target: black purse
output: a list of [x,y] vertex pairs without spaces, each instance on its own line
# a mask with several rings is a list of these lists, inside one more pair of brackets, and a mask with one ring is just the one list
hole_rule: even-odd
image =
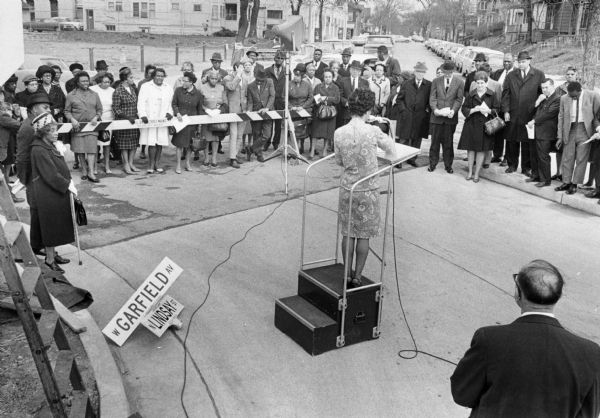
[[87,217],[85,209],[82,202],[81,201],[78,197],[73,196],[74,202],[75,220],[76,218],[77,225],[82,226],[88,225],[87,224]]

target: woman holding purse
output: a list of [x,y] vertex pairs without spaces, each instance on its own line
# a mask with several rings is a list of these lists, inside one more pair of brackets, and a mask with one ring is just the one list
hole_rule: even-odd
[[[493,118],[494,113],[499,110],[500,104],[494,92],[487,88],[488,74],[482,71],[478,71],[475,75],[474,80],[476,84],[476,89],[470,92],[466,98],[461,110],[466,119],[458,146],[459,149],[468,151],[468,174],[465,180],[472,180],[476,183],[479,182],[479,174],[483,164],[487,152],[493,148],[494,136],[486,134],[485,127],[485,123]],[[473,165],[475,162],[475,171],[473,174]]]
[[[326,157],[328,150],[328,144],[333,141],[333,137],[336,127],[336,114],[337,116],[336,106],[340,101],[340,91],[337,85],[333,81],[333,71],[328,68],[323,71],[324,82],[318,85],[314,88],[313,95],[316,105],[316,114],[312,124],[312,136],[313,140],[311,147],[309,159],[314,158],[316,143],[317,139],[323,139],[324,144],[322,152],[322,157]],[[333,108],[333,112],[329,111]]]

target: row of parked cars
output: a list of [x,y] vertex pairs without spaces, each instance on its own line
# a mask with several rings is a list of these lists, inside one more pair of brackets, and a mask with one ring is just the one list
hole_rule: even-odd
[[477,53],[484,53],[488,58],[488,62],[493,70],[502,69],[504,53],[500,51],[478,46],[467,46],[452,42],[430,38],[423,44],[430,50],[446,60],[451,60],[456,64],[458,72],[465,75],[474,70],[474,58]]

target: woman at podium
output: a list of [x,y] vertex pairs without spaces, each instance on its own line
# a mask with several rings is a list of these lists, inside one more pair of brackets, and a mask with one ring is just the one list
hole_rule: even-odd
[[[348,110],[351,116],[350,122],[336,130],[334,136],[335,161],[344,168],[341,178],[339,198],[338,221],[342,235],[342,252],[344,260],[344,264],[349,266],[350,274],[348,278],[348,284],[354,287],[362,286],[362,274],[369,251],[369,239],[381,234],[381,218],[380,213],[378,176],[373,177],[355,187],[352,198],[352,208],[350,212],[350,188],[358,181],[378,170],[377,149],[381,148],[390,156],[396,156],[395,147],[392,138],[383,133],[378,127],[366,123],[375,104],[375,95],[372,91],[357,89],[350,97]],[[348,259],[346,259],[346,252],[349,246]]]

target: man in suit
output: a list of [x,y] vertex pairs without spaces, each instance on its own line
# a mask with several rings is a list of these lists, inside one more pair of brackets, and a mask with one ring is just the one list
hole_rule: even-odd
[[264,69],[263,65],[257,62],[258,57],[258,53],[256,48],[257,47],[253,46],[246,51],[246,57],[251,61],[253,70],[252,71],[255,76],[256,72],[260,69]]
[[531,178],[531,167],[529,146],[535,146],[534,140],[529,139],[527,133],[525,125],[531,120],[535,111],[535,103],[541,92],[542,81],[546,78],[543,72],[530,66],[532,58],[527,51],[522,51],[517,56],[518,68],[508,73],[503,86],[502,109],[507,126],[506,133],[507,142],[506,147],[506,155],[508,166],[505,173],[512,173],[516,171],[519,165],[519,150],[521,155],[521,169],[523,174]]
[[322,55],[322,51],[320,48],[316,48],[313,53],[313,61],[309,62],[304,65],[309,66],[307,65],[311,64],[314,66],[315,72],[315,77],[319,79],[322,83],[323,81],[323,72],[328,66],[324,63],[321,61]]
[[338,72],[339,76],[344,77],[349,77],[350,75],[350,67],[351,63],[350,62],[352,54],[352,49],[350,48],[345,48],[341,54],[342,60],[339,71]]
[[369,89],[369,82],[361,77],[362,66],[359,61],[355,60],[349,65],[349,76],[341,79],[338,83],[340,90],[340,105],[344,114],[344,124],[350,120],[350,115],[346,110],[348,107],[348,101],[352,93],[357,89]]
[[[491,78],[499,83],[502,88],[507,75],[507,74],[514,70],[514,64],[513,55],[510,53],[505,53],[503,60],[503,68],[497,70],[491,73],[490,79]],[[504,167],[508,165],[506,158],[502,159],[504,153],[505,135],[506,130],[502,129],[495,138],[494,142],[492,163],[500,163],[500,166]]]
[[561,94],[556,90],[553,80],[546,78],[542,84],[542,90],[543,94],[539,96],[536,102],[536,113],[534,118],[529,124],[530,127],[534,127],[535,136],[536,154],[531,156],[532,160],[532,171],[538,175],[525,180],[529,182],[537,181],[536,187],[545,187],[551,185],[551,164],[550,151],[555,146],[557,135],[557,128]]
[[[430,108],[429,99],[431,91],[431,81],[424,79],[427,68],[424,62],[417,62],[414,68],[414,77],[403,82],[397,97],[393,99],[392,106],[397,107],[397,116],[396,135],[399,143],[420,149],[422,140],[428,136],[429,132]],[[407,163],[417,168],[416,156],[407,161]]]
[[[565,76],[565,82],[558,86],[556,90],[561,96],[567,94],[567,88],[569,84],[574,81],[577,81],[578,73],[577,69],[575,67],[569,66],[566,71]],[[551,177],[551,180],[557,180],[562,181],[561,165],[562,161],[562,149],[556,149],[556,155],[557,173]]]
[[563,184],[554,190],[559,191],[564,191],[568,194],[574,194],[577,190],[577,185],[583,183],[591,146],[591,143],[584,143],[595,133],[599,123],[597,116],[600,111],[600,96],[596,91],[584,90],[579,82],[571,82],[567,88],[568,94],[562,96],[560,100],[560,108],[558,117],[557,138],[557,148],[563,147],[561,167],[563,179]]
[[435,79],[432,83],[429,102],[432,113],[430,122],[431,142],[429,157],[429,166],[428,171],[432,173],[435,169],[439,160],[440,145],[442,146],[443,158],[445,168],[448,173],[452,174],[453,170],[452,166],[454,157],[453,142],[453,138],[458,120],[458,114],[463,102],[464,94],[464,81],[459,77],[453,76],[455,69],[454,63],[446,60],[442,66],[443,76]]
[[397,59],[394,58],[389,55],[388,48],[384,45],[380,45],[377,50],[378,59],[385,64],[385,75],[390,81],[390,89],[392,90],[403,82],[401,67]]
[[[259,69],[256,73],[256,79],[247,86],[247,104],[249,110],[261,113],[265,113],[273,109],[275,98],[275,90],[273,80],[268,77],[265,69]],[[272,121],[268,120],[263,120],[259,121],[252,121],[252,130],[254,141],[252,149],[247,151],[256,154],[258,162],[264,162],[263,151],[263,147],[266,142],[270,140],[272,131]]]
[[474,59],[474,71],[468,73],[465,82],[465,88],[464,95],[467,96],[471,90],[471,87],[474,81],[475,73],[481,70],[481,66],[485,63],[487,63],[488,58],[484,53],[478,52]]
[[[266,69],[267,76],[274,82],[275,93],[274,110],[284,110],[285,106],[285,85],[286,69],[283,64],[285,57],[285,53],[279,50],[275,55],[274,60],[274,64]],[[281,136],[282,119],[274,121],[273,147],[276,151],[279,145]],[[267,151],[269,144],[269,140],[264,145],[264,150]]]
[[221,54],[217,52],[214,52],[210,59],[212,66],[204,70],[203,70],[201,78],[201,83],[206,83],[208,75],[211,71],[216,71],[219,75],[219,83],[228,75],[227,71],[221,68],[221,65],[223,60]]
[[521,311],[521,316],[510,324],[484,327],[475,332],[470,347],[460,361],[451,377],[451,390],[454,401],[461,406],[472,408],[470,417],[504,417],[508,418],[531,417],[597,417],[600,413],[600,347],[592,341],[579,337],[564,329],[553,313],[555,305],[562,295],[563,279],[557,268],[544,260],[534,260],[522,268],[518,274],[513,275],[515,283],[515,300]]

